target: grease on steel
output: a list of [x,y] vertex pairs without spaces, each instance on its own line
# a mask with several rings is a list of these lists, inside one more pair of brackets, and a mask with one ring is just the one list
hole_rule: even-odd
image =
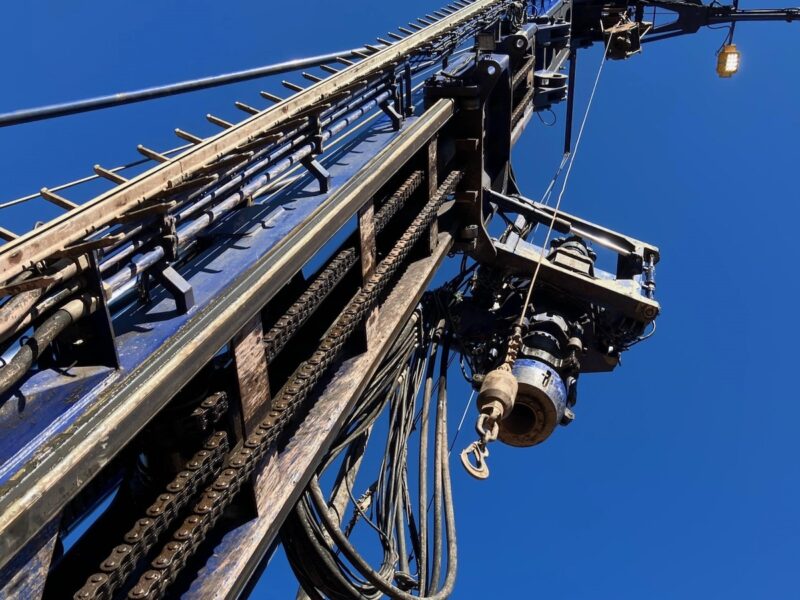
[[[444,198],[453,193],[462,176],[461,171],[452,171],[419,213],[361,290],[353,297],[312,356],[298,367],[274,400],[271,412],[242,444],[225,458],[224,467],[204,491],[186,518],[152,563],[152,569],[144,573],[129,594],[129,598],[148,600],[161,597],[240,490],[304,402],[309,393],[325,372],[338,358],[346,341],[375,305],[406,257],[434,220]],[[116,588],[105,582],[112,578],[102,571],[91,576],[79,593],[86,591],[87,595],[75,595],[76,600],[108,599]],[[165,532],[166,524],[151,530],[155,539]],[[127,553],[137,557],[146,552],[143,545]],[[387,203],[402,204],[396,193]],[[120,574],[127,576],[131,569],[126,560],[125,574],[118,566]],[[410,185],[414,185],[417,177],[412,176]],[[99,591],[92,596],[96,587]]]

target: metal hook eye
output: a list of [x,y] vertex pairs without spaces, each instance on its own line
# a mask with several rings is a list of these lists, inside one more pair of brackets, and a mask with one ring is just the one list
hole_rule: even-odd
[[[474,442],[464,449],[460,455],[462,464],[467,472],[476,479],[483,480],[489,477],[489,469],[485,459],[488,457],[488,449],[482,448],[480,442]],[[470,459],[470,455],[474,456],[475,460],[474,466]]]

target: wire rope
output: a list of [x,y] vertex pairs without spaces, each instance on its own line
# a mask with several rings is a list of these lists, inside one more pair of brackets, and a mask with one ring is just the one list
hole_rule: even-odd
[[[597,90],[612,38],[609,35],[601,60],[586,107],[573,151],[569,154],[566,172],[559,192],[541,251],[538,256],[534,270],[521,311],[518,324],[522,326],[532,295],[533,290],[540,271],[546,249],[553,231],[560,209],[574,163]],[[566,153],[559,171],[567,159]],[[555,181],[555,177],[551,185],[550,194]]]

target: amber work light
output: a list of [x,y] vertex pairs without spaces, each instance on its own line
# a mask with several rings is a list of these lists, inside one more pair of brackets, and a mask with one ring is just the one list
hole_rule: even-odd
[[728,78],[738,71],[740,63],[740,54],[735,45],[736,44],[725,44],[718,54],[717,63],[717,74],[721,77]]

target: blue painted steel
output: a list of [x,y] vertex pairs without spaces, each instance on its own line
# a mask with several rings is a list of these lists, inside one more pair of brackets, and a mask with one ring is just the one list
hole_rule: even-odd
[[45,577],[50,567],[56,536],[59,530],[59,521],[55,518],[41,529],[9,563],[0,570],[0,598],[16,598],[20,599],[41,598],[45,582]]
[[545,16],[553,12],[557,8],[563,4],[563,0],[539,0],[532,3],[540,16]]
[[546,389],[548,394],[551,398],[556,406],[559,417],[563,416],[564,410],[566,407],[567,391],[561,376],[550,366],[538,360],[522,358],[515,361],[512,373],[520,383],[531,382],[538,378],[538,379],[549,382],[545,385],[537,382],[537,386],[541,389]]
[[[319,193],[317,182],[308,175],[261,204],[225,215],[218,205],[210,209],[215,217],[209,218],[203,211],[226,194],[240,202],[242,197],[257,191],[311,154],[314,149],[308,137],[300,136],[279,147],[222,188],[199,199],[179,212],[178,235],[184,240],[199,236],[214,239],[211,247],[178,270],[193,287],[196,304],[185,314],[180,314],[173,299],[163,290],[155,289],[150,304],[126,303],[125,293],[132,289],[134,278],[128,269],[107,280],[113,291],[114,313],[113,319],[120,362],[120,370],[98,367],[74,367],[62,372],[51,370],[32,371],[14,394],[0,400],[0,485],[9,484],[24,463],[31,459],[45,444],[53,441],[92,408],[99,395],[132,372],[137,366],[153,358],[154,352],[181,329],[192,316],[212,304],[221,292],[325,202],[397,135],[388,118],[382,116],[337,151],[328,152],[320,159],[332,176],[329,193]],[[323,139],[332,138],[388,97],[385,84],[379,84],[321,121]],[[235,550],[237,529],[224,538],[207,568],[214,570],[216,557]],[[157,262],[162,256],[157,249],[133,259],[139,269]],[[543,0],[536,5],[540,16],[562,5],[561,0]],[[127,261],[134,253],[134,247],[119,250]],[[268,165],[269,169],[257,178],[253,176]],[[411,117],[405,121],[406,126],[416,119]],[[112,255],[105,264],[117,259]],[[230,231],[242,232],[233,237]]]
[[[194,288],[196,304],[187,314],[179,314],[171,297],[163,290],[154,291],[152,302],[146,306],[137,303],[119,308],[114,316],[121,367],[119,371],[96,367],[78,367],[67,370],[66,374],[50,370],[31,372],[17,393],[3,401],[0,410],[0,484],[8,483],[19,467],[45,443],[64,431],[83,413],[91,408],[98,395],[152,356],[153,352],[182,327],[190,317],[214,301],[218,294],[321,205],[397,135],[387,117],[381,116],[368,128],[341,149],[331,152],[321,160],[332,176],[331,192],[320,194],[315,180],[310,176],[283,190],[267,203],[253,207],[245,212],[235,211],[204,231],[202,235],[215,239],[212,247],[178,270]],[[243,232],[240,238],[219,231],[233,227]],[[410,125],[416,118],[412,117],[405,122]]]
[[[240,549],[242,543],[247,540],[251,533],[253,527],[252,523],[246,523],[226,533],[206,562],[204,567],[183,597],[189,599],[198,599],[202,597],[201,591],[203,583],[203,574],[208,573],[213,573],[220,569],[225,568],[224,561],[226,556],[236,552]],[[561,6],[563,0],[542,0],[536,3],[539,15],[546,15]],[[566,392],[564,388],[563,405],[566,406]],[[525,359],[521,359],[517,362],[523,363]],[[556,376],[561,382],[560,377]]]

